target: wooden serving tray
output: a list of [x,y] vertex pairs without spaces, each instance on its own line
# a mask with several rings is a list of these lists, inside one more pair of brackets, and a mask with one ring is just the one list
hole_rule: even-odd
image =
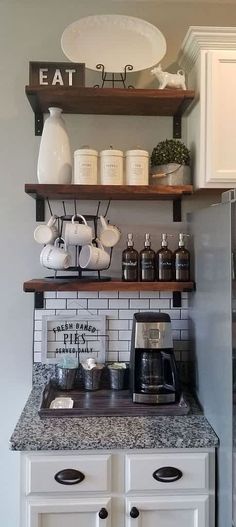
[[[51,381],[43,390],[40,407],[38,412],[41,417],[64,417],[115,416],[176,416],[187,415],[190,410],[190,406],[182,394],[179,403],[156,405],[150,405],[137,403],[133,403],[129,390],[122,390],[118,391],[114,390],[106,389],[95,391],[74,390],[66,391],[58,389]],[[57,397],[62,397],[68,396],[74,400],[74,406],[70,409],[50,409],[50,403]]]

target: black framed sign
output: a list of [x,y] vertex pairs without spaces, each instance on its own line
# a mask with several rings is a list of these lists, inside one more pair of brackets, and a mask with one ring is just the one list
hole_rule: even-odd
[[48,316],[46,315],[42,317],[42,362],[47,364],[58,363],[64,356],[76,357],[80,361],[84,361],[89,357],[94,357],[97,362],[105,363],[106,345],[107,340],[106,329],[106,317],[89,315],[65,316],[60,315],[54,316]]
[[59,62],[39,62],[31,61],[29,64],[29,86],[40,86],[69,87],[67,86],[76,87],[85,87],[85,63]]

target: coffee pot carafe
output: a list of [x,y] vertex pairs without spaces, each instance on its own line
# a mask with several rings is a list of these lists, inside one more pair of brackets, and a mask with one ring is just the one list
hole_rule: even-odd
[[130,365],[130,385],[133,402],[151,404],[174,403],[179,400],[180,392],[180,387],[174,354],[171,327],[171,323],[169,315],[164,313],[147,312],[143,313],[135,313],[133,319]]

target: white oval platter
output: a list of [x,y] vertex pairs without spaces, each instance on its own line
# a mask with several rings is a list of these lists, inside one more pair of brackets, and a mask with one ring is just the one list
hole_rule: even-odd
[[166,52],[166,41],[164,36],[158,28],[146,21],[135,17],[120,15],[96,15],[82,18],[74,22],[67,26],[62,35],[61,42],[61,46],[64,53],[69,60],[73,62],[84,62],[87,68],[96,70],[97,64],[103,64],[106,72],[122,73],[126,64],[131,64],[133,67],[133,71],[137,71],[149,68],[161,61]]

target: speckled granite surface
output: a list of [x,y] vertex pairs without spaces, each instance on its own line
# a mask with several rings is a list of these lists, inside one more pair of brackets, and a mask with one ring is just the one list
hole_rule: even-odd
[[217,447],[218,439],[213,430],[205,418],[199,411],[196,405],[192,406],[191,412],[188,416],[174,417],[114,417],[48,418],[41,419],[38,415],[42,386],[34,385],[33,389],[14,431],[10,439],[10,449],[15,450],[77,450],[100,449],[123,449],[182,448],[202,448]]

